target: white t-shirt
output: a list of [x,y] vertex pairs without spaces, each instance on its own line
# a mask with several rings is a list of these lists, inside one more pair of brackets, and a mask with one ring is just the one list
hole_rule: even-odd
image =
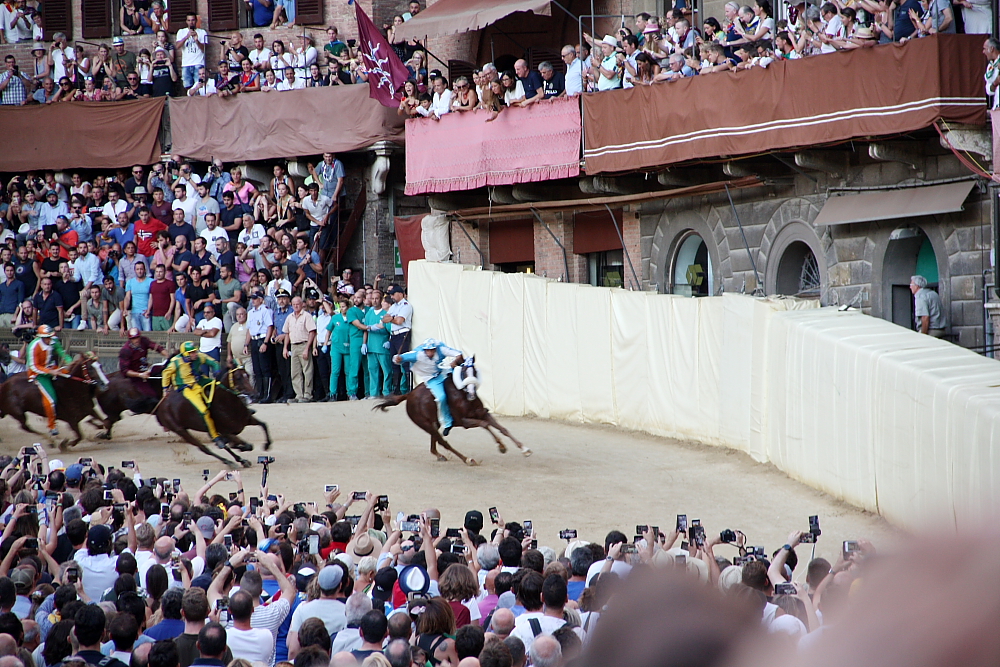
[[[332,201],[329,197],[319,194],[316,201],[314,203],[311,194],[302,200],[302,208],[306,211],[316,220],[322,220],[328,215],[332,205]],[[310,221],[311,227],[319,227],[316,222]]]
[[208,337],[204,336],[200,337],[200,351],[205,354],[221,347],[221,338],[223,327],[223,323],[221,319],[217,317],[209,319],[201,319],[195,327],[204,330],[217,329],[217,334],[213,337]]
[[313,46],[309,46],[303,51],[296,54],[296,61],[295,65],[297,78],[305,79],[309,74],[309,69],[311,65],[317,62],[318,54],[317,49]]
[[514,91],[506,91],[504,94],[504,101],[506,105],[510,106],[511,102],[517,100],[521,100],[525,98],[525,95],[522,82],[518,80],[515,85]]
[[206,31],[202,29],[197,29],[192,30],[186,27],[178,31],[176,39],[177,42],[183,41],[182,54],[182,59],[181,63],[182,67],[197,66],[204,66],[206,62],[205,51],[197,44],[208,45],[208,36]]
[[542,612],[529,612],[517,617],[511,635],[521,639],[524,645],[526,651],[530,648],[535,637],[533,630],[530,623],[530,619],[537,619],[543,634],[551,634],[566,624],[565,620],[549,616],[545,616]]
[[217,248],[216,240],[221,238],[227,241],[229,240],[228,233],[220,227],[217,226],[214,230],[209,230],[207,227],[198,235],[206,241],[208,250],[215,259],[218,259],[219,255]]
[[114,585],[118,577],[116,570],[117,557],[104,554],[90,555],[84,547],[76,552],[74,559],[80,566],[84,589],[87,596],[94,600],[99,600],[104,591]]
[[319,618],[323,621],[327,631],[331,634],[338,632],[346,628],[346,605],[338,600],[318,599],[300,604],[293,613],[289,629],[290,632],[298,632],[302,624],[310,618]]
[[249,247],[256,247],[260,245],[262,239],[266,234],[265,228],[259,224],[254,224],[250,230],[244,229],[241,230],[238,236],[238,242],[242,242]]
[[262,663],[266,665],[270,665],[274,651],[274,637],[270,631],[260,628],[252,628],[248,630],[240,630],[233,627],[227,627],[227,645],[235,659],[244,659],[252,663]]
[[444,93],[434,93],[432,97],[431,112],[440,117],[450,112],[453,95],[451,89],[445,89]]
[[290,82],[286,79],[279,82],[275,88],[279,91],[288,91],[306,88],[305,79],[297,77],[294,82]]
[[337,633],[334,639],[331,650],[331,655],[341,652],[349,652],[361,648],[363,642],[359,628],[347,628]]
[[255,49],[250,51],[249,58],[253,64],[255,69],[261,65],[269,64],[273,53],[271,50],[266,47],[260,50]]
[[[209,213],[215,214],[217,223],[219,221],[220,207],[218,201],[211,197],[205,199],[197,198],[195,207],[196,221],[194,225],[196,233],[201,234],[207,229],[207,224],[204,217]],[[209,248],[214,250],[214,244],[210,244]]]
[[193,225],[195,220],[196,214],[197,200],[190,197],[187,197],[183,202],[179,199],[174,199],[171,205],[171,209],[181,209],[184,213],[185,222]]
[[296,63],[296,58],[294,54],[286,52],[279,55],[271,53],[270,59],[271,69],[273,70],[277,80],[282,82],[284,79],[284,69],[288,67],[294,67]]
[[53,67],[52,78],[57,81],[66,75],[65,66],[65,59],[67,55],[71,57],[75,55],[71,46],[65,49],[53,48],[51,51],[51,55],[53,62]]
[[[843,24],[839,14],[836,14],[826,25],[824,29],[824,33],[834,39],[843,37]],[[821,53],[834,53],[837,49],[832,45],[823,43],[821,46]]]

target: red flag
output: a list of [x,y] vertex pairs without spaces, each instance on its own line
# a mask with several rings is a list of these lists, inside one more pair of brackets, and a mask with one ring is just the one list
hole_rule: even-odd
[[360,2],[355,1],[357,22],[359,30],[359,52],[368,75],[370,90],[370,97],[379,101],[382,105],[395,108],[399,103],[399,96],[406,80],[410,78],[410,72],[392,49],[387,41],[360,6]]

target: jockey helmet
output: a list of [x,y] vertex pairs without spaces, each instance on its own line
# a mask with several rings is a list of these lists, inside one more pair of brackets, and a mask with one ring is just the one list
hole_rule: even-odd
[[432,338],[427,338],[424,342],[420,344],[419,349],[424,351],[428,350],[437,349],[440,344],[439,342]]
[[194,342],[190,341],[186,341],[181,344],[179,351],[180,354],[185,357],[197,352],[197,348]]
[[52,328],[48,325],[42,325],[38,327],[36,332],[37,336],[43,338],[50,338],[55,336],[55,333]]

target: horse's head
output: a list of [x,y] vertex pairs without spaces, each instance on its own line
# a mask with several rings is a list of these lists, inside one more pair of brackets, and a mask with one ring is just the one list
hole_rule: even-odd
[[474,400],[476,397],[476,391],[480,381],[477,370],[475,366],[475,360],[474,355],[468,358],[460,365],[455,368],[452,375],[455,386],[460,390],[465,392],[468,400]]
[[220,372],[222,385],[236,393],[246,395],[256,399],[256,390],[253,382],[243,365],[234,362]]
[[91,352],[87,352],[81,356],[69,366],[69,375],[80,379],[89,384],[97,385],[98,389],[103,389],[108,386],[109,380],[105,374],[97,356]]

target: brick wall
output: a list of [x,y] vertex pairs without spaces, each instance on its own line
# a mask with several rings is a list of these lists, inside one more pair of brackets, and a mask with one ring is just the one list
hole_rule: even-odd
[[[536,220],[534,227],[535,261],[535,273],[541,276],[565,281],[582,283],[589,281],[586,256],[573,254],[573,225],[571,217],[560,212],[547,212],[541,214],[542,220],[548,225],[548,229]],[[569,277],[566,276],[566,266],[567,262],[569,266]],[[562,251],[565,247],[565,257]],[[553,238],[553,234],[559,242]]]

